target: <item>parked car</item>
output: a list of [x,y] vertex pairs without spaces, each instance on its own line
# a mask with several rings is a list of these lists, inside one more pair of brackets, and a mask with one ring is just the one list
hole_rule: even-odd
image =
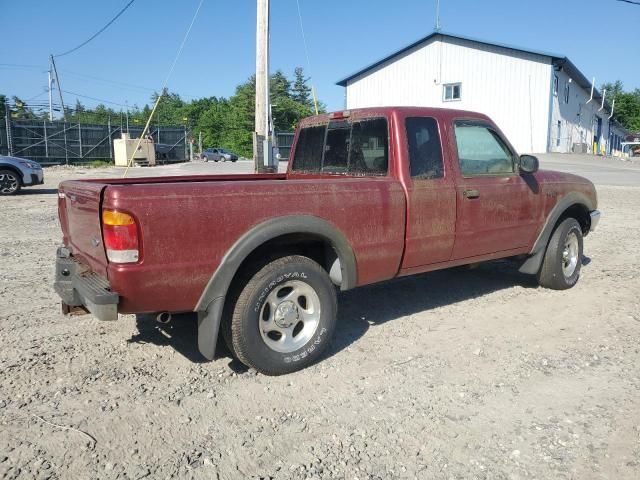
[[209,161],[211,160],[215,162],[222,161],[230,161],[235,162],[239,159],[237,155],[227,150],[220,148],[211,148],[203,151],[200,157],[205,161]]
[[18,193],[22,187],[40,185],[44,183],[44,177],[41,165],[37,162],[31,160],[9,156],[0,156],[0,195],[12,195]]
[[541,286],[562,291],[577,283],[583,260],[583,237],[595,228],[600,217],[594,185],[585,178],[565,173],[538,170],[538,158],[528,155],[519,156],[497,126],[485,115],[463,111],[425,108],[385,107],[322,114],[302,121],[296,133],[287,173],[66,181],[59,186],[59,212],[64,244],[57,252],[56,290],[62,299],[64,312],[85,308],[101,320],[116,320],[119,313],[158,313],[158,320],[167,321],[174,312],[198,312],[198,349],[207,358],[213,360],[220,331],[233,356],[264,374],[283,374],[304,368],[318,359],[336,330],[337,288],[345,290],[393,278],[502,258],[514,258],[522,272],[536,275]]

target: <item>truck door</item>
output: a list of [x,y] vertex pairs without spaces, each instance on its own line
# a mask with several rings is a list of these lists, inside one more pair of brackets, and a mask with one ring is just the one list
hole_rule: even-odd
[[409,174],[406,180],[408,201],[405,252],[402,265],[404,269],[428,265],[450,260],[455,238],[456,205],[455,186],[453,182],[454,176],[443,160],[442,150],[438,122],[432,117],[406,117],[401,129],[406,136],[406,141],[401,143],[408,146],[405,155],[409,158],[403,163],[409,166]]
[[458,120],[454,122],[453,135],[457,153],[459,174],[456,181],[457,209],[456,236],[452,259],[460,259],[527,247],[539,224],[538,218],[539,208],[539,189],[534,177],[530,175],[526,178],[518,174],[517,156],[491,123],[480,120]]

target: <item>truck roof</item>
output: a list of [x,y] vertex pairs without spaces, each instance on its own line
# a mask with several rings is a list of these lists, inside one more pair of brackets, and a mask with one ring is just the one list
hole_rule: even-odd
[[379,107],[373,107],[339,110],[308,117],[300,121],[300,128],[311,125],[325,123],[334,118],[363,118],[377,116],[383,116],[388,117],[395,113],[412,114],[418,116],[430,116],[438,118],[467,117],[489,119],[486,115],[476,112],[456,109],[413,106],[383,106]]

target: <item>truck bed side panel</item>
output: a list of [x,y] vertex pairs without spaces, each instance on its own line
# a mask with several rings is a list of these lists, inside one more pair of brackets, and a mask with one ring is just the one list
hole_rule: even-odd
[[129,265],[108,265],[108,276],[112,289],[121,295],[120,312],[171,311],[186,311],[193,310],[207,283],[225,254],[238,238],[259,223],[282,215],[314,215],[335,225],[349,241],[356,257],[359,285],[391,278],[397,274],[403,250],[405,218],[405,195],[400,183],[390,178],[338,178],[329,180],[243,181],[108,186],[105,192],[103,207],[131,211],[140,223],[142,242],[141,263]]

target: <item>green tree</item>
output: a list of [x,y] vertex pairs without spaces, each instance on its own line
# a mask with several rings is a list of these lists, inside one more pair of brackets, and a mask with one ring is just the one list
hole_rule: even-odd
[[292,87],[292,99],[301,104],[313,107],[313,100],[311,94],[311,87],[307,84],[308,80],[304,75],[303,67],[296,67],[294,71],[294,79]]
[[614,116],[612,117],[628,130],[633,131],[640,131],[640,88],[633,91],[625,91],[622,82],[618,80],[612,83],[606,83],[601,86],[601,91],[607,90],[606,96],[610,106],[615,98]]
[[28,120],[37,119],[38,117],[28,105],[22,100],[18,96],[13,96],[12,98],[14,105],[12,112],[12,118],[18,120]]

